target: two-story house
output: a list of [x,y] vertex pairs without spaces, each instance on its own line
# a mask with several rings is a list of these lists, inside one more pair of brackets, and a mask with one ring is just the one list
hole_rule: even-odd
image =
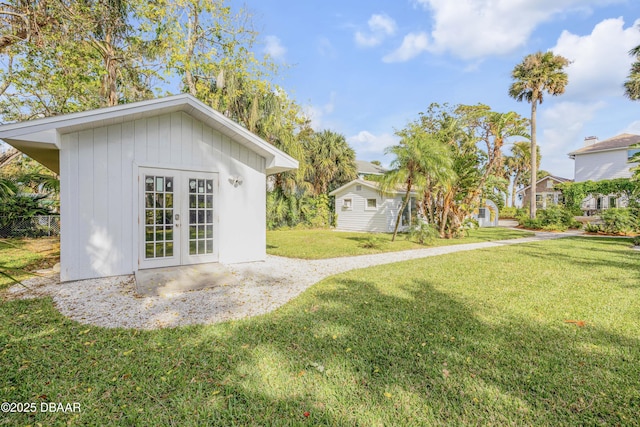
[[[640,142],[640,135],[626,133],[599,142],[596,136],[585,138],[585,146],[568,154],[574,160],[575,174],[574,182],[597,181],[620,178],[629,178],[633,175],[629,169],[638,164],[630,161],[633,155],[640,152],[640,149],[631,147]],[[612,207],[621,207],[626,206],[628,202],[625,198],[614,195],[595,195],[584,200],[582,204],[583,211],[588,214]]]

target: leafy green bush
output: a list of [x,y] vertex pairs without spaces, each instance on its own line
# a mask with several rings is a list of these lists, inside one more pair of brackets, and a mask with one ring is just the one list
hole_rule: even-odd
[[628,234],[632,232],[640,230],[640,224],[638,223],[638,219],[629,208],[611,208],[603,211],[601,217],[604,223],[603,228],[605,232],[613,234]]
[[574,218],[573,213],[569,210],[560,206],[554,206],[538,210],[536,219],[531,219],[524,213],[518,216],[518,220],[520,225],[526,228],[535,229],[542,229],[550,231],[565,231],[569,228],[580,228],[581,224]]
[[544,225],[541,220],[540,218],[531,219],[531,218],[521,216],[521,217],[518,218],[519,225],[525,228],[532,229],[541,229]]
[[516,218],[517,213],[518,209],[514,207],[505,207],[500,210],[500,218],[507,219],[512,219]]
[[542,229],[546,231],[552,231],[563,232],[567,230],[568,228],[567,226],[563,224],[554,223],[542,226]]
[[640,246],[640,236],[636,236],[633,238],[633,242],[634,246]]
[[329,226],[331,213],[330,200],[327,195],[312,196],[292,194],[286,194],[276,190],[267,193],[267,207],[266,211],[267,227],[270,230],[281,228],[321,228]]
[[474,230],[479,228],[479,223],[476,219],[469,217],[463,221],[461,231],[465,234],[468,238],[470,234],[470,230]]
[[407,240],[411,240],[416,242],[420,244],[430,244],[439,236],[438,232],[432,224],[429,224],[423,221],[418,221],[418,223],[411,227],[408,232],[406,236]]
[[603,231],[603,227],[599,224],[593,223],[588,222],[590,223],[586,223],[584,227],[585,231],[591,233],[598,233]]

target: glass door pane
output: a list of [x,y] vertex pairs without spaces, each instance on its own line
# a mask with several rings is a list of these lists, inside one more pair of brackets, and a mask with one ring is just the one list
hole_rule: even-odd
[[213,200],[214,184],[212,179],[196,178],[188,178],[187,182],[189,214],[188,216],[189,222],[188,241],[189,255],[198,255],[213,254],[213,229],[214,213]]
[[174,253],[173,226],[174,206],[173,202],[174,178],[171,176],[163,176],[147,174],[144,177],[145,229],[145,249],[144,251],[145,259],[152,259],[172,257]]

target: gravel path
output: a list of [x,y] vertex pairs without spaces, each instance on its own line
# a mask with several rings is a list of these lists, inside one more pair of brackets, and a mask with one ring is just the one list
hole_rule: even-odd
[[60,283],[57,275],[31,279],[24,282],[28,289],[16,284],[7,291],[10,298],[32,298],[51,296],[58,310],[64,315],[81,323],[112,328],[154,329],[192,324],[208,324],[267,313],[281,306],[301,293],[315,283],[329,276],[355,269],[451,253],[565,237],[577,233],[537,233],[535,237],[489,242],[466,244],[378,254],[317,260],[304,260],[270,256],[263,262],[228,265],[229,270],[239,279],[240,285],[215,287],[203,290],[162,296],[142,296],[136,295],[133,275]]

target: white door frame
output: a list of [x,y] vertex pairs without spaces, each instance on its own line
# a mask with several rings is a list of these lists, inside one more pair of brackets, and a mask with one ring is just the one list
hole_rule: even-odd
[[[218,173],[211,172],[145,167],[138,167],[138,192],[139,196],[138,229],[139,242],[138,247],[138,268],[143,269],[211,262],[218,262],[219,257],[218,210],[217,204],[218,196]],[[189,184],[196,186],[189,192]]]

